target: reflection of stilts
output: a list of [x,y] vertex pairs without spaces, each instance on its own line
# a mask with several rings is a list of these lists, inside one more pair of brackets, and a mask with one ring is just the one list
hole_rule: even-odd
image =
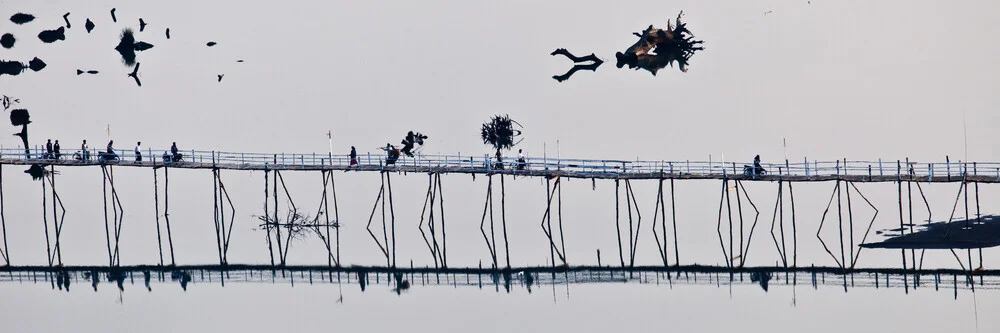
[[[110,266],[120,266],[119,245],[120,237],[124,214],[124,211],[115,187],[114,182],[113,166],[101,164],[103,176],[104,200],[104,212],[106,232],[106,237]],[[112,224],[109,230],[107,209],[108,207],[108,201],[107,188],[109,185],[111,189],[111,193],[110,197],[112,212]],[[112,229],[114,232],[114,248],[112,251],[111,242]]]
[[[493,197],[492,192],[493,192],[492,183],[493,174],[488,174],[488,183],[486,196],[483,213],[481,220],[480,229],[485,241],[492,260],[492,268],[494,269],[498,268],[497,258],[496,254],[494,222]],[[490,236],[487,235],[484,228],[487,216],[489,217],[490,223]]]
[[[557,254],[563,265],[567,264],[565,253],[565,245],[562,225],[561,204],[561,179],[557,176],[555,177],[546,177],[547,207],[542,219],[541,227],[549,241],[550,253],[553,267],[557,266],[555,259]],[[553,237],[551,219],[552,215],[552,200],[557,197],[557,221],[560,235],[560,246],[557,246]],[[555,178],[554,184],[550,181]]]
[[0,254],[4,260],[6,266],[10,266],[9,250],[7,242],[6,224],[4,215],[3,192],[3,185],[2,164],[0,164],[0,226],[2,226],[3,240],[3,247],[1,251],[0,249]]
[[[386,259],[387,266],[395,267],[395,222],[392,198],[391,181],[388,171],[381,171],[381,178],[382,181],[379,193],[373,206],[366,229],[379,247]],[[381,205],[383,232],[383,240],[380,242],[377,236],[370,229],[376,210]],[[388,197],[390,219],[392,229],[391,233],[392,237],[392,243],[389,242],[390,233],[386,221],[386,197]]]
[[[726,257],[727,267],[743,267],[749,250],[752,243],[752,237],[759,219],[760,212],[756,206],[752,201],[741,181],[737,180],[733,180],[734,184],[731,188],[728,184],[729,179],[724,179],[722,193],[720,199],[719,217],[717,223],[717,231],[724,256]],[[754,211],[754,220],[749,232],[748,236],[745,235],[742,203],[744,196]],[[736,231],[734,226],[730,190],[735,190],[736,195],[737,217],[739,225],[739,254],[734,253],[736,245],[734,241]],[[728,253],[723,241],[721,232],[722,212],[722,203],[725,202],[729,225],[729,242]],[[734,266],[734,262],[738,259],[738,264]]]
[[[860,243],[865,242],[879,211],[864,195],[853,182],[838,179],[831,195],[830,199],[821,219],[820,225],[817,230],[816,236],[827,253],[831,256],[841,269],[854,269],[857,261],[860,256],[861,250],[854,252],[855,242],[853,220],[853,212],[851,196],[851,189],[860,196],[874,211],[872,218]],[[838,230],[838,237],[840,245],[840,259],[831,251],[822,237],[821,233],[834,198],[836,198],[837,204]],[[844,240],[844,211],[842,207],[844,195],[846,197],[848,228],[848,241],[850,249],[848,250]],[[900,228],[903,229],[902,214],[900,220]],[[900,198],[900,210],[902,213],[902,202]]]
[[[52,203],[52,210],[54,238],[54,244],[48,258],[49,266],[51,266],[55,263],[59,266],[63,265],[61,258],[61,234],[66,214],[66,211],[60,197],[56,191],[55,184],[55,174],[54,166],[50,166],[50,171],[43,181],[43,189],[44,187],[44,182],[48,182],[51,188]],[[45,201],[43,197],[43,209]],[[47,212],[43,212],[43,216],[47,214]],[[48,231],[45,236],[48,238]],[[46,226],[46,231],[49,229]]]
[[[428,189],[421,215],[421,219],[418,228],[434,260],[435,267],[447,267],[444,254],[438,241],[437,232],[438,226],[436,225],[434,205],[438,203],[440,210],[441,229],[443,229],[443,220],[444,212],[440,181],[440,173],[429,173],[429,178]],[[430,235],[432,239],[428,240],[427,233],[424,229],[425,221]],[[428,203],[430,208],[428,209]]]
[[[658,183],[657,201],[654,205],[654,212],[652,229],[664,267],[669,267],[669,255],[668,250],[666,216],[663,185],[665,179],[661,178]],[[679,254],[677,254],[678,245],[677,244],[676,219],[676,215],[674,195],[674,183],[672,178],[670,182],[671,206],[675,254],[675,265],[679,265]],[[658,235],[656,231],[657,216],[660,218],[660,234]]]
[[[214,191],[214,215],[217,243],[219,253],[220,265],[228,265],[228,250],[235,217],[235,208],[221,178],[221,173],[219,169],[213,169]],[[228,232],[227,231],[225,210],[221,206],[229,204],[230,214]]]

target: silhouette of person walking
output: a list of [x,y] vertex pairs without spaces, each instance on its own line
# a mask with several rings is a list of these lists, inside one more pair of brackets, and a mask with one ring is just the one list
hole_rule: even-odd
[[53,147],[52,140],[48,139],[46,146],[46,154],[43,155],[43,159],[49,159],[53,158]]
[[351,147],[350,156],[350,166],[354,166],[358,165],[356,148],[353,146]]
[[55,140],[55,142],[53,146],[54,156],[57,160],[61,158],[61,154],[60,149],[59,140]]
[[137,143],[134,149],[135,159],[136,162],[140,162],[142,161],[141,148],[141,142],[137,142]]

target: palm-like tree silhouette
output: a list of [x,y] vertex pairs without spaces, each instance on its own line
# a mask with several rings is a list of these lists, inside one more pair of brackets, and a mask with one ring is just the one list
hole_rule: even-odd
[[499,155],[500,150],[510,149],[520,142],[518,138],[522,133],[520,129],[521,125],[509,117],[509,115],[495,115],[487,122],[482,125],[481,130],[481,136],[483,143],[492,146]]

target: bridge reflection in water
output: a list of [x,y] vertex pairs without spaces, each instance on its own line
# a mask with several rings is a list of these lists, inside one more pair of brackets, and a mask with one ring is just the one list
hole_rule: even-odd
[[396,269],[385,267],[354,267],[335,269],[311,266],[291,266],[280,269],[262,266],[199,266],[153,267],[133,266],[129,267],[83,267],[44,269],[28,267],[13,267],[0,271],[0,284],[50,284],[53,290],[90,289],[96,290],[105,284],[105,288],[140,288],[152,291],[154,286],[187,290],[190,285],[265,284],[285,284],[294,285],[334,284],[358,286],[362,291],[371,288],[382,288],[402,294],[407,289],[429,286],[468,287],[509,293],[521,290],[529,293],[541,286],[596,284],[619,285],[632,284],[673,286],[678,285],[692,285],[724,287],[757,285],[766,291],[771,287],[809,286],[817,290],[820,286],[842,288],[846,293],[852,288],[880,288],[901,289],[908,294],[910,289],[930,288],[954,292],[957,299],[959,290],[1000,290],[1000,271],[994,270],[977,271],[970,275],[968,271],[956,270],[915,270],[906,271],[896,268],[879,268],[844,271],[837,267],[817,267],[785,270],[781,268],[762,267],[733,270],[726,267],[708,266],[691,266],[675,268],[649,267],[626,269],[607,267],[583,267],[565,268],[537,267],[495,270],[487,269],[444,269],[422,268]]

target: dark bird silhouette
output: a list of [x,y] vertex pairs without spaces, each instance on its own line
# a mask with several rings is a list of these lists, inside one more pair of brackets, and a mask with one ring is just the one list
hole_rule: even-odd
[[166,39],[170,39],[170,29],[168,28],[167,27],[165,31],[166,37]]
[[141,82],[138,77],[139,73],[138,74],[140,63],[136,63],[134,70],[129,74],[128,75],[128,76],[133,78],[139,87],[141,87]]
[[242,59],[238,59],[237,61],[238,63],[242,63],[245,61]]
[[142,18],[139,18],[140,30],[140,32],[144,31],[144,27],[145,28],[147,24],[145,22]]
[[78,69],[76,71],[77,75],[80,75],[84,73],[91,74],[97,74],[100,72],[96,70],[91,70],[85,71]]
[[6,33],[1,36],[0,37],[0,46],[5,47],[3,48],[9,49],[13,47],[16,41],[16,39],[13,34],[9,33]]
[[69,20],[68,21],[68,17],[70,14],[68,11],[67,13],[63,15],[64,20],[66,23],[66,27],[67,29],[71,28],[71,24]]
[[112,8],[110,12],[113,20],[113,22],[117,23],[117,19],[115,14],[116,10],[116,8]]
[[217,43],[213,41],[209,41],[206,45],[209,47],[213,47],[213,46],[217,45]]
[[32,21],[36,18],[34,16],[30,14],[20,13],[16,13],[10,17],[10,21],[14,23],[19,25],[27,23]]
[[218,76],[218,82],[221,82],[224,76],[224,74],[220,74],[216,75]]
[[89,34],[95,27],[95,24],[88,18],[86,21],[85,26],[86,29]]
[[38,37],[42,42],[47,43],[52,43],[59,40],[65,40],[65,27],[59,27],[58,29],[52,30],[45,30],[39,33]]
[[154,47],[154,45],[141,41],[137,42],[133,45],[135,51],[144,51]]

